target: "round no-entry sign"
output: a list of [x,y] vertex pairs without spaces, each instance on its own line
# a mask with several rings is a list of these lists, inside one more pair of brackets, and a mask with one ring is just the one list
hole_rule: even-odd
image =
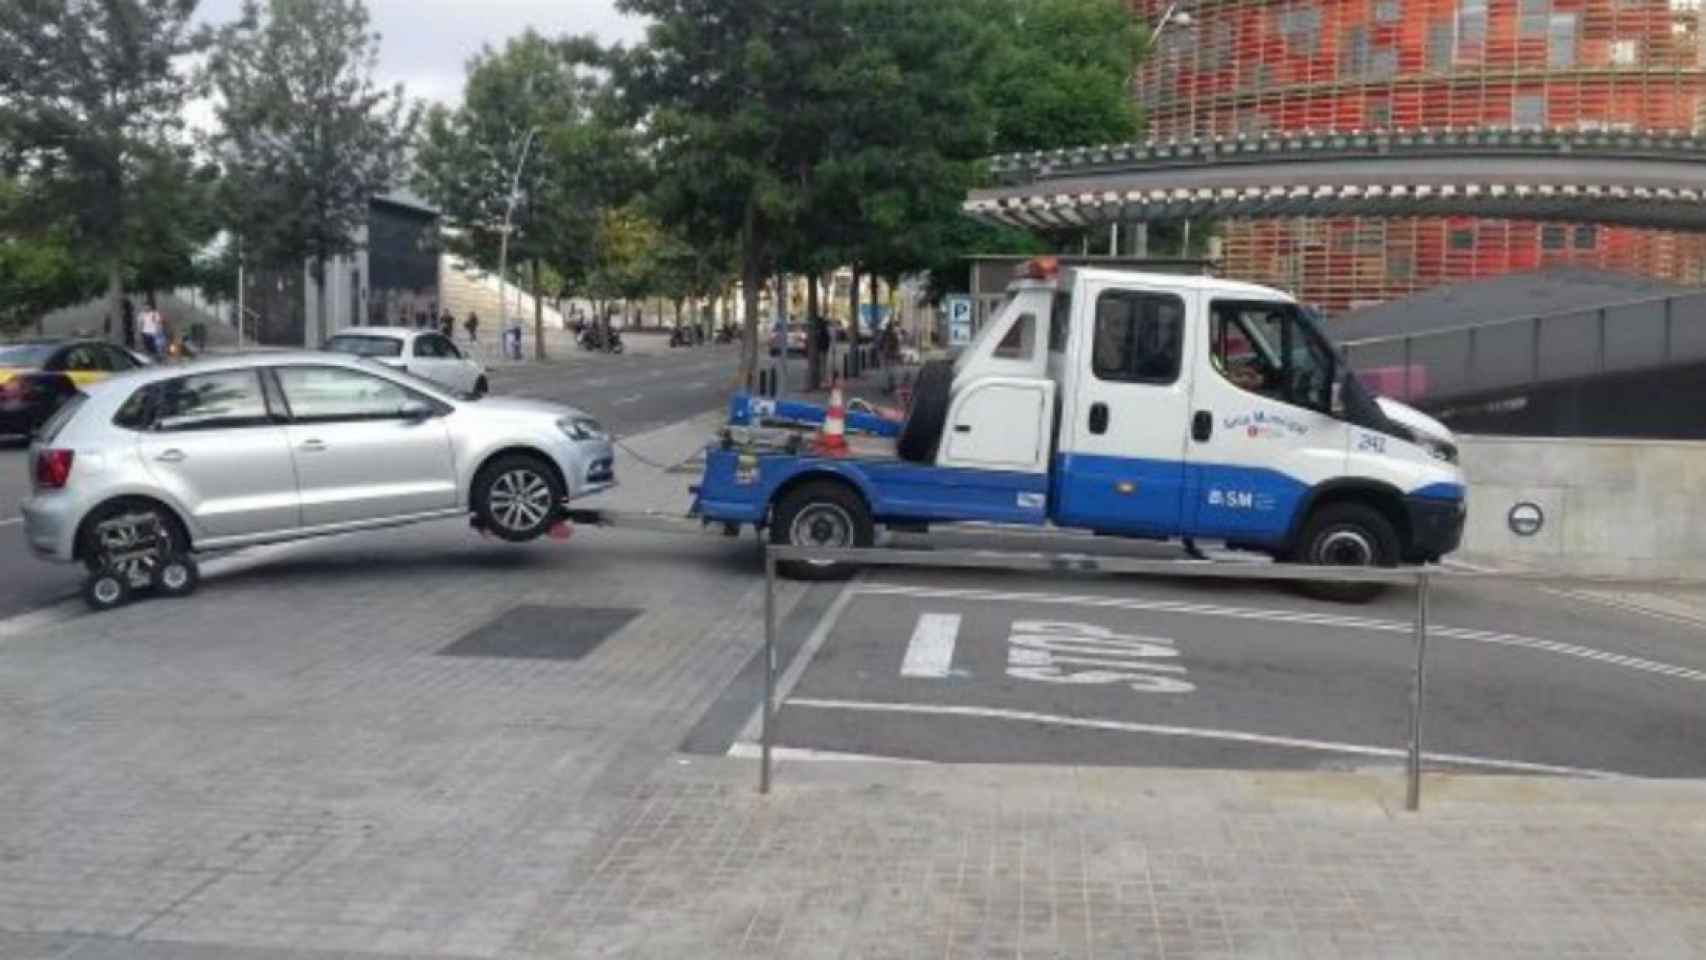
[[1511,531],[1520,537],[1531,537],[1543,528],[1545,520],[1544,512],[1540,506],[1532,502],[1524,501],[1516,504],[1511,508],[1507,516],[1508,525]]

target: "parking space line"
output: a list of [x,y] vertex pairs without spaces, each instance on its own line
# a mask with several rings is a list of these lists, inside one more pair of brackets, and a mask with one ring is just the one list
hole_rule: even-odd
[[[1402,760],[1408,755],[1404,749],[1288,737],[1241,731],[1083,718],[1009,709],[956,705],[877,702],[804,698],[786,701],[784,707],[1009,720],[1112,732],[1133,733],[1243,743],[1266,746]],[[1423,752],[1424,760],[1462,766],[1476,766],[1513,771],[1618,780],[1637,779],[1624,774],[1603,770],[1504,760],[1466,755]]]
[[0,519],[0,527],[5,527],[15,525],[22,523],[22,517],[13,517],[15,518]]
[[[1409,622],[1285,610],[1250,608],[1136,598],[999,591],[983,589],[926,588],[895,584],[867,584],[857,589],[861,595],[905,596],[923,599],[952,599],[985,600],[1145,611],[1272,622],[1297,623],[1399,634],[1413,633],[1414,625]],[[1429,626],[1428,636],[1527,649],[1700,683],[1706,683],[1706,671],[1578,645],[1507,633],[1441,626]]]
[[1567,599],[1590,603],[1659,621],[1706,630],[1706,618],[1698,617],[1650,607],[1634,602],[1592,592],[1542,587],[1542,592]]
[[962,617],[957,614],[926,613],[920,615],[908,646],[900,672],[903,677],[928,678],[946,678],[949,674]]
[[636,395],[613,401],[611,405],[616,406],[629,405],[638,402],[644,398],[643,394]]

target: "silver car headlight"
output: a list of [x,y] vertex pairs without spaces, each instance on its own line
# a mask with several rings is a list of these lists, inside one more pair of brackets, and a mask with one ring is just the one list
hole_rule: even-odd
[[588,417],[565,417],[556,422],[558,426],[569,438],[578,441],[585,441],[606,439],[607,435],[601,424],[595,419]]

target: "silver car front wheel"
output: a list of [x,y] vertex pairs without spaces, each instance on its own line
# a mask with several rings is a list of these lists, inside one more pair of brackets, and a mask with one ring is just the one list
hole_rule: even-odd
[[556,520],[565,492],[555,472],[540,458],[523,454],[502,457],[482,470],[475,484],[473,504],[476,513],[487,530],[503,539],[518,542],[533,540],[545,533]]

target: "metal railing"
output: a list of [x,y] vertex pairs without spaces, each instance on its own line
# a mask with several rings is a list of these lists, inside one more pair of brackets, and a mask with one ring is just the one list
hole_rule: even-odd
[[1349,365],[1378,392],[1405,401],[1452,398],[1706,360],[1706,291],[1622,302],[1585,310],[1528,316],[1482,324],[1469,324],[1431,331],[1349,341],[1340,344]]
[[[1378,568],[1329,567],[1281,564],[1159,560],[1067,553],[1009,553],[987,550],[834,549],[768,546],[765,556],[765,671],[761,714],[759,792],[768,794],[772,780],[772,751],[776,733],[777,632],[775,589],[778,562],[790,561],[840,563],[855,566],[915,567],[945,569],[986,569],[1046,573],[1144,574],[1187,578],[1329,583],[1376,583],[1412,587],[1416,601],[1412,636],[1414,664],[1409,693],[1408,741],[1406,747],[1406,810],[1420,809],[1427,671],[1427,644],[1431,584],[1438,580],[1472,580],[1485,583],[1488,573],[1449,572],[1436,567]],[[1495,575],[1500,582],[1596,587],[1623,586],[1664,587],[1700,587],[1696,580],[1577,576],[1549,573],[1502,573]]]

